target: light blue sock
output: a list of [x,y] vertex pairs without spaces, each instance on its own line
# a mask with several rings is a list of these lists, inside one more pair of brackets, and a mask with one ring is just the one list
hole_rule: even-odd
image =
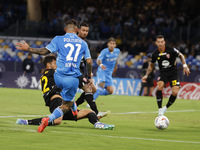
[[58,106],[49,117],[50,118],[49,121],[50,122],[62,116],[63,114],[63,112]]
[[101,95],[110,95],[110,93],[106,90],[108,89],[105,89],[103,90]]
[[99,95],[109,95],[110,93],[105,89],[101,87],[98,87],[97,91],[93,94],[94,101],[95,100],[96,100]]
[[77,110],[77,106],[75,102],[73,102],[72,108],[71,106],[72,111],[76,111]]

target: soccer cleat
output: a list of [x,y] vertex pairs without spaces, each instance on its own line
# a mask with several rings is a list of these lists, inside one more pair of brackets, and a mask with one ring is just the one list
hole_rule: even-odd
[[163,116],[165,113],[167,109],[167,107],[165,106],[161,108],[160,108],[158,112],[159,117],[160,116]]
[[74,111],[71,109],[73,116],[77,116],[78,114],[78,110]]
[[158,112],[158,116],[163,116],[163,113],[162,108],[159,108]]
[[71,108],[72,113],[75,117],[78,113],[77,106],[76,102],[74,102]]
[[38,131],[39,133],[43,132],[43,131],[46,127],[47,126],[48,126],[49,117],[47,118],[43,118],[41,123],[39,127],[38,126]]
[[108,115],[109,113],[110,115],[110,111],[105,111],[107,112],[99,112],[97,115],[98,118],[100,119]]
[[115,125],[111,125],[102,123],[100,122],[98,122],[94,124],[94,128],[98,129],[109,130],[113,130],[115,127]]
[[28,125],[28,121],[23,119],[17,119],[16,124],[23,125]]
[[167,107],[165,105],[162,109],[163,115],[164,115],[167,110]]

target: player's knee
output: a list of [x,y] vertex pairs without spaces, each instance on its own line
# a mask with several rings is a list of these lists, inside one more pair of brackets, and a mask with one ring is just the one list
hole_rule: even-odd
[[93,84],[92,86],[92,93],[94,94],[97,90],[95,86]]
[[91,93],[92,92],[92,88],[88,86],[90,85],[87,84],[83,86],[82,89],[85,93]]
[[106,87],[105,86],[105,82],[101,82],[101,84],[100,82],[98,86],[102,88]]
[[173,87],[172,88],[172,94],[173,96],[177,96],[180,88],[179,86],[175,86]]
[[112,89],[108,89],[106,90],[110,93],[108,94],[113,94],[114,90]]
[[160,81],[158,82],[157,83],[157,90],[158,90],[162,91],[164,87],[164,82]]
[[62,101],[64,102],[63,105],[62,104],[59,108],[64,112],[62,113],[65,113],[72,107],[73,103],[74,102],[70,102]]
[[62,121],[62,118],[58,118],[54,120],[54,125],[60,125]]
[[157,90],[158,90],[162,91],[164,87],[164,85],[162,84],[158,84],[157,86]]
[[179,91],[178,89],[174,90],[173,89],[172,94],[173,96],[177,96]]

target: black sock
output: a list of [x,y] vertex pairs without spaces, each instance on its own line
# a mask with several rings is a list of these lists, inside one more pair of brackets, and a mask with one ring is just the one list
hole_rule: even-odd
[[40,124],[42,120],[42,118],[38,118],[36,119],[28,120],[28,125],[40,125]]
[[[28,125],[40,125],[42,120],[42,118],[35,118],[37,119],[28,120]],[[52,122],[50,122],[49,121],[48,126],[54,125],[54,124],[53,120]]]
[[144,85],[145,84],[141,83],[141,87],[139,95],[142,96],[143,91],[144,87]]
[[83,92],[79,98],[78,98],[76,102],[77,106],[78,106],[84,102],[85,100],[85,92]]
[[90,106],[91,109],[97,114],[98,114],[98,111],[95,101],[93,101],[93,94],[91,93],[85,93],[85,98],[87,102]]
[[99,121],[98,117],[97,116],[94,112],[90,112],[87,116],[90,123],[94,124]]
[[163,100],[162,91],[161,90],[157,90],[156,96],[157,100],[158,108],[162,108],[162,98]]
[[171,95],[168,102],[166,106],[167,108],[171,106],[175,101],[176,100],[176,96]]

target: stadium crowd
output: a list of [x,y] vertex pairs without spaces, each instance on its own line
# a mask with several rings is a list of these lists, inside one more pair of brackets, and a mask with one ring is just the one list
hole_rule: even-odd
[[16,0],[18,1],[10,0],[8,1],[0,0],[0,32],[4,30],[10,28],[8,27],[15,23],[16,23],[17,20],[22,20],[26,19],[26,3],[24,1],[20,1]]

